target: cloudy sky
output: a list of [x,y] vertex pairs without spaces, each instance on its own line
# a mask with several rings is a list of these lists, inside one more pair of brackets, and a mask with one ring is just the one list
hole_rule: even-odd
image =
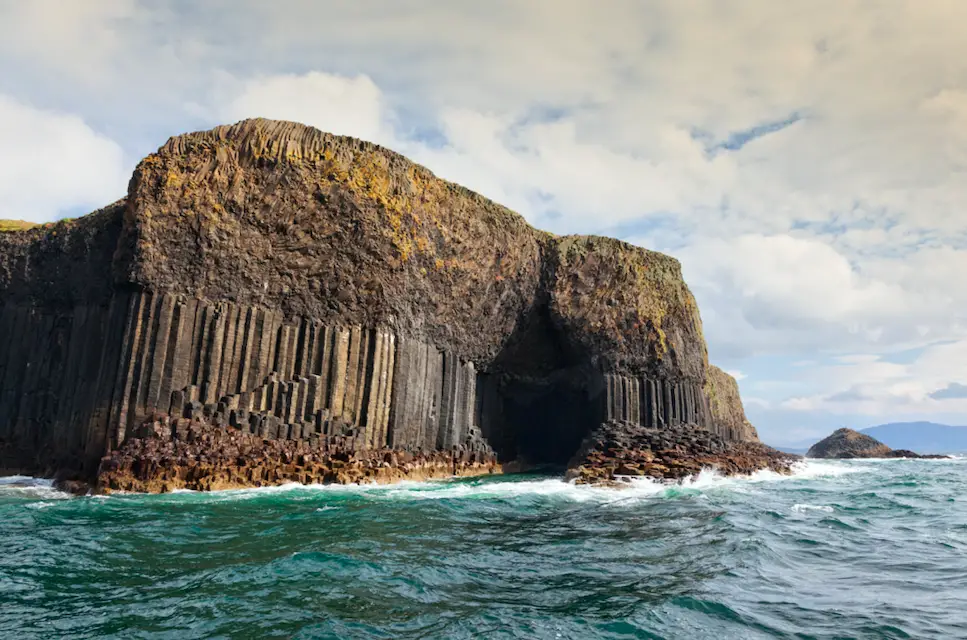
[[253,116],[290,119],[394,147],[437,172],[518,210],[537,226],[559,233],[588,232],[612,235],[677,256],[700,303],[712,360],[738,376],[748,412],[766,441],[777,444],[808,439],[836,428],[919,418],[967,425],[967,19],[967,2],[956,0],[655,1],[499,0],[252,1],[0,0],[0,217],[45,221],[77,215],[120,198],[135,162],[173,135]]

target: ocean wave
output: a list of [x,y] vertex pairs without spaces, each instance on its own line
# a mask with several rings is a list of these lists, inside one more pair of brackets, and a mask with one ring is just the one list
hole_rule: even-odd
[[635,479],[620,489],[578,484],[559,478],[514,479],[511,475],[505,479],[461,479],[426,481],[402,481],[391,484],[317,484],[305,485],[294,483],[265,487],[204,492],[181,490],[166,495],[170,497],[191,498],[207,501],[244,500],[287,494],[293,497],[323,494],[338,496],[356,496],[374,500],[410,501],[462,499],[510,499],[531,497],[562,498],[577,502],[590,501],[610,501],[638,497],[655,496],[674,486],[647,479]]
[[[402,481],[391,484],[311,484],[289,483],[275,486],[200,492],[188,490],[176,490],[159,498],[170,500],[196,500],[210,502],[248,500],[277,495],[288,495],[295,499],[315,497],[321,493],[336,496],[355,496],[371,500],[408,501],[475,499],[518,500],[538,498],[566,500],[572,502],[596,502],[600,503],[633,502],[643,499],[666,498],[723,490],[739,490],[750,485],[818,478],[831,478],[865,471],[869,469],[855,464],[806,460],[794,463],[791,474],[782,474],[769,470],[762,470],[748,476],[726,476],[714,469],[706,469],[695,475],[673,482],[665,482],[647,478],[629,476],[620,478],[618,486],[598,486],[578,484],[556,477],[524,477],[506,476],[424,481]],[[144,499],[158,499],[160,496],[140,496]]]
[[[746,477],[725,477],[711,469],[676,484],[635,478],[623,489],[575,485],[553,476],[513,475],[385,485],[321,486],[285,485],[258,489],[154,495],[134,494],[60,500],[10,498],[6,491],[51,490],[50,481],[20,477],[0,479],[0,533],[12,552],[0,558],[0,568],[8,578],[4,594],[14,605],[0,608],[0,637],[31,636],[31,629],[49,630],[52,610],[61,635],[92,636],[105,634],[103,611],[110,607],[112,629],[128,636],[149,624],[161,635],[239,635],[256,628],[268,635],[324,635],[313,618],[332,620],[333,637],[474,637],[500,626],[527,638],[553,621],[596,620],[600,623],[559,626],[562,637],[607,638],[637,634],[658,637],[791,637],[805,627],[818,636],[883,637],[963,637],[951,586],[963,573],[967,523],[955,502],[967,493],[964,476],[936,466],[868,464],[864,461],[805,461],[788,476],[765,471]],[[386,616],[388,597],[400,617]],[[486,617],[466,618],[479,608]],[[460,620],[461,628],[439,620]]]
[[[256,499],[277,494],[291,494],[294,498],[316,495],[321,492],[337,495],[365,497],[376,500],[518,499],[533,498],[548,498],[579,502],[624,502],[701,493],[714,490],[740,490],[746,486],[764,483],[817,478],[831,478],[870,470],[854,463],[807,460],[793,463],[792,474],[782,474],[769,470],[761,470],[747,476],[725,476],[715,469],[705,469],[696,475],[672,482],[629,476],[620,478],[619,487],[608,487],[577,484],[560,478],[526,478],[503,476],[482,478],[421,481],[402,481],[391,484],[312,484],[288,483],[280,485],[204,492],[180,489],[158,496],[139,494],[118,493],[111,497],[133,499],[218,502]],[[43,500],[69,498],[69,494],[53,489],[51,480],[20,476],[0,478],[0,491],[16,491],[22,496]]]
[[792,477],[801,479],[806,478],[812,478],[835,477],[857,473],[870,472],[870,468],[854,461],[821,461],[814,459],[805,459],[792,464]]
[[14,476],[0,477],[0,497],[5,496],[24,499],[51,500],[59,500],[71,498],[69,494],[53,488],[53,480],[27,476],[18,475]]
[[800,504],[798,503],[791,508],[792,512],[803,513],[812,511],[816,511],[828,513],[832,513],[834,510],[833,506],[823,505]]
[[14,485],[20,487],[32,486],[43,487],[51,487],[53,483],[50,479],[37,478],[29,476],[15,475],[11,476],[0,477],[0,487],[10,485]]

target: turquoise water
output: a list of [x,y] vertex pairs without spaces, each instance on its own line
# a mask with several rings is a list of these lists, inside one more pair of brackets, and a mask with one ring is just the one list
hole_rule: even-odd
[[791,478],[762,474],[750,479],[724,479],[708,473],[682,486],[664,487],[646,482],[624,491],[575,487],[554,478],[526,476],[375,487],[289,487],[201,494],[68,498],[33,480],[0,485],[0,638],[704,638],[967,638],[967,461],[896,461],[808,462]]

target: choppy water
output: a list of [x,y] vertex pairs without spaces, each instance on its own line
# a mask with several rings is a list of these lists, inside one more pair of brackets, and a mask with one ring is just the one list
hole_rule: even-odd
[[38,481],[25,488],[6,478],[0,486],[0,638],[478,638],[967,638],[967,461],[897,461],[807,462],[791,479],[763,473],[751,479],[724,479],[708,473],[680,487],[643,483],[624,491],[575,487],[553,478],[518,477],[374,487],[293,487],[201,494],[68,498]]

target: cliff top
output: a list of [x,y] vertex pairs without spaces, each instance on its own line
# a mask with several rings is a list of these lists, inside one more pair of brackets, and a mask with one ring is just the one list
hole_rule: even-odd
[[377,199],[387,207],[398,209],[406,208],[405,196],[428,189],[429,183],[440,183],[451,198],[466,199],[486,209],[488,214],[512,224],[527,224],[519,214],[463,186],[438,178],[433,172],[398,153],[374,143],[347,136],[336,135],[296,122],[254,118],[206,130],[183,134],[170,138],[158,151],[141,162],[149,163],[160,157],[183,157],[200,152],[213,152],[215,161],[210,169],[217,170],[218,165],[231,161],[246,165],[286,164],[326,170],[328,179],[344,182],[360,194]]
[[[401,196],[409,190],[403,183],[406,177],[410,182],[423,183],[429,181],[442,183],[451,194],[479,203],[493,214],[514,225],[522,225],[539,234],[559,239],[558,248],[562,253],[575,246],[594,246],[595,250],[607,250],[611,253],[634,251],[652,261],[665,263],[674,275],[681,278],[681,265],[676,258],[610,237],[590,234],[561,236],[534,228],[518,213],[464,186],[438,177],[429,169],[392,150],[377,144],[352,137],[333,134],[297,122],[252,118],[206,130],[173,136],[157,151],[142,162],[153,162],[156,157],[172,156],[180,157],[206,149],[215,151],[216,162],[227,160],[230,152],[239,161],[247,163],[286,163],[294,165],[314,165],[337,164],[337,169],[328,178],[347,181],[368,195],[382,200],[390,190]],[[383,178],[387,185],[373,175],[375,171],[387,174]],[[390,198],[384,204],[404,206]]]

